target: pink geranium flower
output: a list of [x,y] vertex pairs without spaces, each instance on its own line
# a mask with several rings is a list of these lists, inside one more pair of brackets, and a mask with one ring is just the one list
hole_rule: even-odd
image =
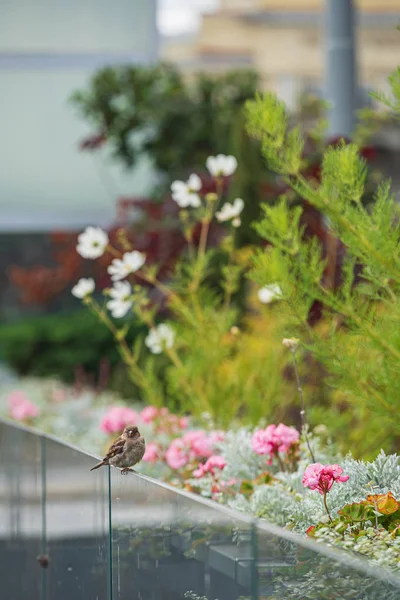
[[153,406],[147,406],[141,411],[140,416],[142,420],[146,423],[150,423],[151,422],[157,417],[159,413],[159,409]]
[[305,471],[302,481],[304,487],[308,487],[313,490],[317,490],[322,495],[326,495],[332,487],[334,482],[341,482],[343,483],[348,481],[349,477],[348,475],[343,475],[343,469],[337,464],[325,466],[319,463],[315,463],[308,466]]
[[212,455],[212,445],[210,440],[206,432],[202,430],[197,431],[190,431],[185,434],[182,439],[184,443],[188,448],[189,453],[191,457],[196,458],[204,458],[208,457]]
[[21,390],[15,390],[8,396],[7,401],[9,409],[22,403],[30,401],[29,400],[29,399],[25,392]]
[[187,431],[182,438],[178,438],[172,441],[166,453],[166,460],[169,466],[174,469],[178,469],[186,465],[195,461],[197,462],[201,459],[207,459],[213,455],[213,446],[216,440],[215,436],[209,435],[204,430],[197,430],[195,431]]
[[210,432],[209,437],[210,442],[213,444],[215,443],[224,441],[225,437],[225,433],[223,431],[219,430],[215,430],[215,431]]
[[189,423],[189,419],[186,417],[181,417],[179,420],[179,427],[182,429],[186,429],[188,427]]
[[223,470],[226,466],[226,462],[224,458],[220,456],[213,455],[207,460],[205,464],[199,464],[198,468],[193,473],[193,477],[199,478],[203,477],[206,473],[210,473],[214,478],[215,474],[215,469]]
[[154,463],[155,463],[159,460],[160,452],[160,448],[158,444],[154,442],[149,442],[146,446],[146,450],[142,460],[145,462]]
[[119,433],[128,425],[131,425],[137,423],[139,419],[138,413],[129,407],[114,406],[109,408],[105,415],[103,417],[100,424],[100,429],[106,433],[110,434]]
[[268,464],[271,464],[273,455],[275,455],[279,452],[283,453],[288,451],[291,445],[298,442],[300,435],[298,431],[295,428],[289,427],[281,423],[277,427],[273,424],[267,426],[265,430],[257,430],[252,437],[252,447],[255,452],[260,455],[269,455],[269,459]]
[[173,469],[177,469],[181,468],[187,464],[189,460],[189,457],[183,440],[178,438],[172,441],[169,447],[166,452],[165,458],[168,465]]
[[33,418],[38,417],[40,413],[39,409],[36,405],[32,403],[24,392],[19,390],[12,393],[8,398],[8,403],[9,413],[14,420],[23,421]]

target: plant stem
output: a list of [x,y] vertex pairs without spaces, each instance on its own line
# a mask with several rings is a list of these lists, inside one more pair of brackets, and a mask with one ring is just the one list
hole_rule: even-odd
[[278,461],[281,471],[282,472],[286,472],[286,470],[283,462],[281,456],[280,458],[279,452],[276,452],[276,457]]
[[209,230],[211,221],[215,211],[215,208],[219,203],[222,197],[223,189],[223,177],[218,177],[216,181],[216,186],[217,202],[207,203],[207,214],[202,221],[202,225],[198,250],[198,258],[200,259],[204,256],[206,249]]
[[327,496],[326,491],[323,496],[323,500],[325,508],[329,518],[330,522],[334,522],[333,521],[331,517],[327,503]]
[[297,387],[299,394],[300,398],[301,408],[300,414],[302,423],[302,432],[304,436],[308,450],[309,450],[313,463],[316,462],[309,440],[307,432],[308,427],[305,414],[305,409],[304,396],[298,369],[297,362],[295,355],[296,349],[292,350],[291,351],[293,359],[294,369],[297,383]]
[[209,230],[211,220],[210,217],[205,217],[202,222],[202,225],[198,250],[198,257],[201,258],[204,256],[206,248]]

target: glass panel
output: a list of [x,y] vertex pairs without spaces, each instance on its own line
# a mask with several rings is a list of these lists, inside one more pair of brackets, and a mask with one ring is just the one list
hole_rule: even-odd
[[[210,502],[132,473],[124,476],[116,469],[103,468],[89,473],[96,460],[76,449],[0,420],[0,553],[2,597],[14,600],[181,600],[253,600],[257,599],[282,600],[398,600],[400,596],[400,577],[349,553],[340,552],[276,527],[252,520]],[[110,505],[112,510],[112,539],[110,535]]]
[[355,600],[398,600],[400,596],[400,577],[379,567],[374,566],[351,553],[340,552],[278,528],[260,523],[257,525],[259,598],[286,600],[326,600],[330,599]]
[[44,438],[46,463],[46,520],[48,553],[51,562],[47,572],[47,600],[99,600],[110,599],[109,558],[109,520],[108,473],[107,469],[100,469],[91,473],[90,468],[95,464],[96,460],[76,449],[59,443],[51,438]]
[[205,596],[209,600],[236,600],[241,597],[256,598],[254,573],[255,561],[252,521],[200,498],[183,493],[179,493],[171,487],[154,482],[145,477],[131,473],[123,476],[117,469],[111,468],[112,524],[113,600],[175,600]]
[[0,548],[1,596],[5,599],[20,600],[24,599],[37,600],[42,599],[42,577],[44,572],[38,560],[43,553],[42,534],[42,513],[41,442],[40,437],[22,428],[13,426],[0,421]]

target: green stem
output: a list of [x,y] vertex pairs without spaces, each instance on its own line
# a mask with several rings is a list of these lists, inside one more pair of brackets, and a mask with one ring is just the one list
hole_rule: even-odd
[[282,472],[286,472],[286,470],[283,462],[281,456],[280,458],[279,452],[276,452],[276,457],[278,461],[281,471]]
[[334,522],[333,521],[331,517],[327,503],[327,494],[325,491],[323,495],[323,500],[325,508],[329,518],[330,522]]
[[291,351],[292,354],[295,374],[297,383],[297,387],[300,399],[301,408],[300,413],[302,424],[302,432],[304,436],[306,443],[308,449],[314,464],[316,462],[309,440],[307,432],[308,427],[305,414],[305,407],[304,396],[298,369],[297,362],[295,355],[296,349]]

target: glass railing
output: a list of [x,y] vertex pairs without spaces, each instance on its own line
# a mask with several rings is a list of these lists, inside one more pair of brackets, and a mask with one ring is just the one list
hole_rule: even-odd
[[15,600],[204,600],[286,600],[342,599],[349,600],[400,600],[400,578],[349,554],[335,551],[276,527],[252,519],[211,502],[134,473],[122,476],[118,470],[105,468],[90,472],[95,458],[55,439],[0,420],[0,598]]

